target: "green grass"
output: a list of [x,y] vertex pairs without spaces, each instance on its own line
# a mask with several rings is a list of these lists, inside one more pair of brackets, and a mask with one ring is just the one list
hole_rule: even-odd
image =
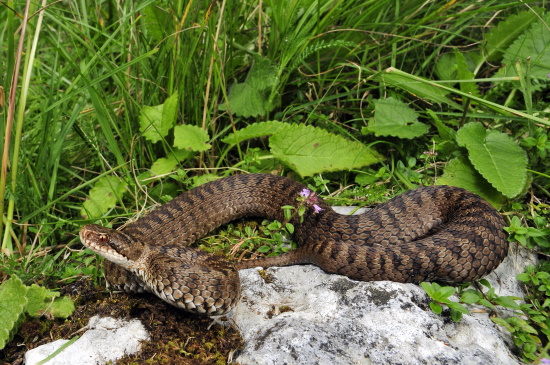
[[[0,178],[0,206],[3,220],[0,264],[4,274],[18,274],[24,281],[54,287],[83,275],[94,274],[77,238],[78,229],[89,220],[118,226],[154,202],[163,202],[213,176],[226,176],[236,171],[277,172],[305,181],[335,203],[376,203],[416,186],[434,184],[456,156],[475,159],[475,154],[459,142],[454,133],[467,123],[480,122],[489,135],[504,134],[528,156],[524,166],[520,160],[505,168],[522,169],[525,179],[514,182],[522,193],[506,197],[483,172],[483,184],[473,187],[511,216],[517,216],[524,228],[547,229],[549,209],[548,116],[548,58],[533,54],[529,63],[519,52],[520,63],[507,73],[500,70],[512,43],[541,18],[548,19],[545,1],[426,2],[422,1],[318,1],[306,0],[249,2],[168,1],[118,2],[111,1],[54,3],[41,11],[37,3],[31,4],[25,34],[21,33],[25,3],[17,0],[0,4],[0,115],[3,121],[2,151],[5,171]],[[235,146],[221,142],[228,135],[247,126],[269,120],[310,125],[373,148],[386,158],[379,164],[317,174],[302,178],[276,158],[266,138],[249,139]],[[161,105],[175,93],[175,125],[193,125],[203,130],[210,148],[185,153],[175,148],[173,126],[155,143],[145,136],[139,119],[148,107]],[[375,115],[375,101],[391,97],[404,103],[418,115],[418,122],[428,125],[428,133],[412,138],[362,133]],[[92,220],[82,217],[83,204],[104,177],[115,177],[122,189]],[[550,244],[542,238],[530,238],[526,245],[548,255]],[[517,25],[489,34],[500,23],[518,18]],[[238,87],[251,89],[255,98],[239,96]],[[544,42],[550,31],[543,26],[537,41]],[[538,357],[546,339],[531,354]],[[18,82],[16,94],[9,88],[13,80]]]

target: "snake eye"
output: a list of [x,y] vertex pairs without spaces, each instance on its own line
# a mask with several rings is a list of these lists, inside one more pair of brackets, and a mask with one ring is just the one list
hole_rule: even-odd
[[109,240],[108,235],[104,234],[100,234],[98,238],[98,241],[103,244],[109,243],[108,242]]

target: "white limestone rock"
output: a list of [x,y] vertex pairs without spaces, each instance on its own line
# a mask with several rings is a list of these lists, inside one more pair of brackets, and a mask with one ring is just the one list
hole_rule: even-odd
[[[141,346],[141,342],[149,339],[149,336],[141,322],[138,320],[125,321],[108,317],[102,318],[96,316],[89,319],[88,330],[76,341],[63,350],[49,361],[44,363],[44,365],[88,365],[105,364],[109,362],[114,362],[128,354],[132,354],[138,352]],[[68,341],[66,340],[60,340],[41,346],[29,351],[25,355],[25,365],[31,365],[36,364],[50,355]]]
[[428,307],[429,299],[418,285],[387,282],[357,282],[342,276],[326,274],[314,265],[267,269],[262,276],[257,269],[241,270],[243,297],[237,308],[234,318],[245,340],[245,348],[235,356],[235,362],[241,364],[467,364],[519,364],[518,359],[510,352],[508,335],[493,324],[485,313],[464,316],[461,322],[455,323],[447,317],[435,315]]

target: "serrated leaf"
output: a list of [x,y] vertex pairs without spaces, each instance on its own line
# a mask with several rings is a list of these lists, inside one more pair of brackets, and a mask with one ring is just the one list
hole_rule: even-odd
[[26,311],[30,316],[37,317],[43,314],[44,311],[47,307],[53,300],[49,299],[60,295],[58,293],[50,291],[44,287],[39,286],[36,284],[34,284],[28,288],[27,294],[28,302],[26,306]]
[[[525,31],[530,27],[532,23],[538,19],[536,14],[532,10],[528,10],[510,15],[504,20],[498,23],[496,27],[491,29],[485,36],[485,48],[487,55],[486,57],[488,61],[494,61],[501,57],[506,48]],[[537,9],[537,12],[542,13],[541,9]]]
[[197,126],[191,125],[179,125],[174,128],[174,142],[173,146],[180,149],[184,149],[197,152],[205,151],[211,148],[211,144],[207,143],[210,139],[207,131]]
[[125,192],[127,184],[125,182],[114,176],[105,176],[97,181],[89,193],[89,198],[83,203],[83,207],[80,212],[82,217],[86,219],[94,219],[102,216],[111,209],[114,208],[117,202]]
[[28,301],[26,295],[27,289],[20,279],[13,275],[11,278],[3,282],[0,286],[0,350],[3,349],[15,333],[24,315],[24,309]]
[[271,137],[269,142],[271,151],[276,158],[285,163],[303,177],[323,172],[346,170],[362,167],[382,161],[383,157],[374,150],[358,142],[348,140],[342,137],[312,126],[302,125],[291,125],[279,131]]
[[[245,82],[232,85],[228,95],[229,108],[232,114],[245,117],[253,117],[265,114],[273,109],[273,105],[269,104],[269,96],[272,88],[276,86],[277,82],[278,69],[269,59],[257,57],[254,62],[247,76]],[[227,110],[227,105],[221,104],[219,110]]]
[[447,185],[461,187],[466,189],[479,195],[492,204],[495,208],[500,208],[505,201],[505,197],[483,178],[472,165],[469,160],[464,157],[458,157],[451,160],[445,165],[443,175],[437,179],[437,185]]
[[480,123],[468,123],[461,128],[457,134],[457,143],[467,149],[469,153],[468,157],[478,172],[495,188],[509,198],[515,197],[521,193],[527,178],[527,157],[526,152],[507,135],[503,133],[493,130],[486,130],[484,126]]
[[550,24],[550,12],[543,17],[544,24],[540,20],[533,23],[529,29],[515,40],[505,52],[503,60],[505,67],[495,74],[495,77],[506,76],[517,76],[517,71],[514,64],[519,60],[523,63],[529,58],[531,66],[530,75],[538,77],[545,78],[550,71],[550,32],[545,24]]
[[418,114],[405,103],[396,99],[391,97],[374,101],[375,108],[374,119],[370,121],[368,126],[362,129],[363,134],[371,132],[378,136],[394,136],[400,138],[412,139],[420,136],[428,132],[428,126],[422,123],[418,122]]
[[140,131],[144,137],[154,143],[159,141],[166,137],[168,133],[175,123],[177,114],[178,98],[178,93],[177,91],[172,95],[162,104],[154,106],[144,106],[142,109],[139,117]]
[[265,122],[255,123],[241,129],[234,133],[230,134],[221,141],[228,144],[235,144],[243,141],[248,139],[255,138],[263,136],[272,135],[281,129],[289,126],[289,124],[277,121],[267,121]]
[[462,110],[461,106],[446,96],[448,92],[442,89],[409,77],[403,72],[399,74],[393,72],[394,68],[389,68],[385,72],[381,73],[375,78],[382,82],[387,83],[395,87],[409,92],[415,96],[421,98],[434,102],[448,105],[456,109]]
[[66,318],[70,316],[74,312],[75,308],[74,302],[68,297],[64,296],[60,298],[56,298],[52,304],[48,309],[55,318]]

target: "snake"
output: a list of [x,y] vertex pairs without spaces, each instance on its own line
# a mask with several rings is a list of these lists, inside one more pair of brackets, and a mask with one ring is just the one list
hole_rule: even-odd
[[[314,264],[328,273],[343,275],[358,281],[391,281],[404,283],[439,282],[455,284],[477,280],[494,270],[508,254],[508,244],[504,220],[492,205],[477,195],[462,188],[443,185],[419,187],[397,196],[359,215],[339,215],[321,198],[302,184],[289,178],[268,174],[240,174],[209,182],[186,192],[118,230],[93,224],[82,226],[80,237],[82,244],[106,259],[104,270],[108,284],[115,289],[130,292],[150,292],[172,305],[194,314],[216,316],[228,313],[240,298],[241,289],[238,270],[246,268]],[[246,217],[259,217],[291,223],[294,228],[292,239],[298,247],[280,255],[233,262],[226,258],[191,247],[192,243],[223,224]],[[294,207],[289,219],[284,213],[283,206]]]

